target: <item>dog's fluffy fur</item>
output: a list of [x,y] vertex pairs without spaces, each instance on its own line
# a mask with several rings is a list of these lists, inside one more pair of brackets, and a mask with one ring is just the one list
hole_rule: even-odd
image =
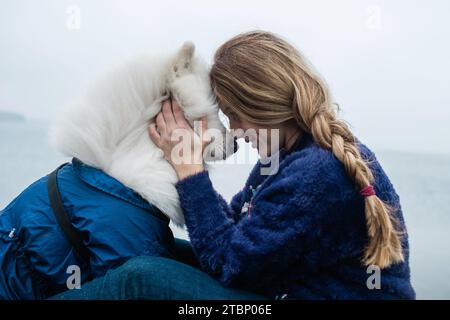
[[[100,169],[140,194],[146,200],[157,207],[177,225],[182,226],[185,221],[179,205],[178,195],[174,185],[177,181],[177,176],[173,168],[164,157],[162,151],[154,145],[148,135],[148,126],[160,110],[162,101],[167,98],[169,93],[178,101],[186,117],[191,123],[206,115],[208,122],[208,128],[219,128],[224,137],[229,134],[219,120],[217,105],[210,87],[208,65],[194,54],[194,45],[187,41],[175,54],[164,56],[148,55],[140,57],[114,69],[94,84],[87,94],[67,110],[51,131],[51,142],[60,151],[66,155],[76,157],[87,164]],[[223,158],[233,153],[233,139],[228,136],[214,141],[207,147],[215,150],[215,158]]]

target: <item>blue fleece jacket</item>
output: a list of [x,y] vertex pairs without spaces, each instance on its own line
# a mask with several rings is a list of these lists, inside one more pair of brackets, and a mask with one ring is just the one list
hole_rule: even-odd
[[258,162],[249,177],[243,189],[233,197],[230,207],[214,189],[206,170],[177,182],[177,186],[192,246],[204,270],[226,285],[250,290],[274,298],[329,299],[415,299],[415,293],[410,282],[409,253],[408,240],[398,196],[388,178],[372,152],[362,144],[357,144],[362,156],[369,161],[375,177],[374,188],[380,198],[398,209],[396,216],[404,233],[402,240],[405,261],[380,270],[380,288],[368,289],[367,280],[375,273],[360,262],[368,241],[364,210],[364,199],[347,176],[344,167],[332,153],[318,146],[310,136],[306,134],[289,153],[282,149],[279,154],[279,171],[273,175],[261,175],[262,164]]

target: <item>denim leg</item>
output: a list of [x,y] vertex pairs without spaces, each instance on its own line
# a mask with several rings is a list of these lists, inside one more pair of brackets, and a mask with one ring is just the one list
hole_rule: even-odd
[[169,300],[179,300],[203,299],[216,300],[229,299],[233,300],[248,299],[266,299],[265,297],[252,293],[226,287],[207,274],[196,268],[172,259],[157,257],[140,256],[132,259],[116,269],[108,271],[105,276],[84,284],[81,289],[70,290],[56,296],[51,299],[99,300],[108,299],[132,300],[136,299]]

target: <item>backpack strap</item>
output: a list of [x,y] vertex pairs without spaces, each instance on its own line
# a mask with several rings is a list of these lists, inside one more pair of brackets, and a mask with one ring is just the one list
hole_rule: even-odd
[[65,236],[75,251],[76,256],[81,260],[83,264],[89,263],[90,259],[90,252],[84,244],[80,235],[76,230],[71,223],[70,217],[65,210],[64,207],[59,190],[57,180],[57,174],[59,170],[66,164],[63,164],[51,173],[48,178],[47,188],[51,206],[56,219]]

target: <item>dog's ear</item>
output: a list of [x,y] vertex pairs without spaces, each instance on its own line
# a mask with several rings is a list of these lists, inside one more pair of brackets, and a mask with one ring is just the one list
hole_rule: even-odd
[[186,41],[179,50],[176,55],[175,59],[173,63],[173,72],[175,73],[175,77],[178,77],[188,72],[191,68],[191,64],[194,54],[195,50],[195,46],[192,42],[188,41]]

